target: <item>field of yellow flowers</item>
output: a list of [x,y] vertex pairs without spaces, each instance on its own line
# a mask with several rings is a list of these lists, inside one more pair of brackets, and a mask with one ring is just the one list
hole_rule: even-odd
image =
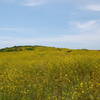
[[0,50],[0,100],[100,100],[100,51],[92,50],[76,50],[66,49],[47,47],[38,46],[30,47],[26,46],[28,47],[18,47],[8,48]]

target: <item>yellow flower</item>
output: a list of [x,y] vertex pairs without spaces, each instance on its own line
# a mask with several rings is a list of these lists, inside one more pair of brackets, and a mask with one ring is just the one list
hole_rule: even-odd
[[84,93],[84,91],[81,92]]
[[100,85],[100,83],[97,83],[97,85]]
[[80,85],[80,87],[83,87],[83,82],[81,82]]

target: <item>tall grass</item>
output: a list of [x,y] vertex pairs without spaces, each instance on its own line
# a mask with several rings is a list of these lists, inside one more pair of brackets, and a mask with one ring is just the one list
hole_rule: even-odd
[[27,50],[11,52],[0,52],[0,100],[100,100],[100,51],[79,50],[58,49],[54,48],[38,47],[34,50]]

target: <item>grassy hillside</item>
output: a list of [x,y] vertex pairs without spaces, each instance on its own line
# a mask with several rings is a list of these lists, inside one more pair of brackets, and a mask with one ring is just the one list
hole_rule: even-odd
[[100,100],[100,51],[92,50],[77,50],[65,49],[49,47],[41,46],[18,46],[20,47],[16,47],[1,49],[0,52],[0,100]]

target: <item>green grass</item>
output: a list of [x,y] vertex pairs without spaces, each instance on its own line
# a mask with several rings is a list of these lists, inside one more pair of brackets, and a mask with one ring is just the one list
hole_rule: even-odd
[[65,49],[49,47],[39,46],[22,46],[18,47],[15,47],[3,49],[0,50],[0,100],[100,100],[100,51],[92,50],[85,50],[87,49],[79,50]]

